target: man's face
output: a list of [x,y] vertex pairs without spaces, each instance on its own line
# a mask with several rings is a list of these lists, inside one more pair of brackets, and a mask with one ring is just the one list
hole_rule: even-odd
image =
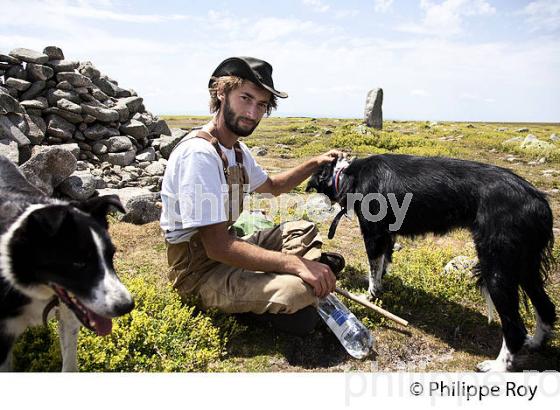
[[225,124],[228,129],[237,136],[247,136],[251,134],[257,126],[267,110],[271,95],[271,93],[249,81],[245,81],[241,86],[234,90],[224,97],[222,110]]

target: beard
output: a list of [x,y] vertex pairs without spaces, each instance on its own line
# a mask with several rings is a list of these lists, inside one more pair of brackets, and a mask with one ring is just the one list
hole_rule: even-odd
[[[243,137],[251,135],[258,125],[260,121],[255,121],[243,116],[238,116],[231,108],[228,97],[224,100],[223,109],[225,126],[235,135]],[[243,120],[253,123],[253,125],[248,126],[242,126],[239,122]]]

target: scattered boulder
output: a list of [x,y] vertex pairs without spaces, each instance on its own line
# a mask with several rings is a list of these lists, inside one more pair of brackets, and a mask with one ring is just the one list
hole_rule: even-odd
[[68,151],[54,146],[42,150],[32,157],[19,168],[31,184],[32,184],[49,196],[53,194],[55,188],[67,178],[75,171],[77,165],[77,161],[74,155]]
[[258,146],[251,148],[252,155],[259,156],[263,156],[267,155],[268,151],[265,147],[258,147]]
[[23,48],[16,48],[9,53],[9,55],[23,62],[30,63],[42,64],[46,63],[49,59],[48,55],[29,49]]
[[97,180],[89,171],[76,171],[62,182],[57,188],[57,190],[74,200],[83,201],[93,196],[96,192]]
[[99,190],[99,195],[118,195],[127,213],[121,217],[121,221],[137,224],[143,224],[159,220],[161,209],[161,203],[159,194],[151,192],[145,188],[134,188],[130,187],[121,189],[103,189]]
[[478,263],[478,258],[472,258],[465,256],[461,255],[454,258],[448,262],[444,268],[444,274],[449,275],[458,275],[467,273],[473,275],[475,267]]

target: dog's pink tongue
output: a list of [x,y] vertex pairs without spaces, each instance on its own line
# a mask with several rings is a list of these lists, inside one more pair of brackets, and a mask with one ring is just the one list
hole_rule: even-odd
[[108,318],[98,315],[90,310],[91,319],[95,322],[95,326],[96,334],[100,336],[105,336],[111,333],[112,329],[112,319]]

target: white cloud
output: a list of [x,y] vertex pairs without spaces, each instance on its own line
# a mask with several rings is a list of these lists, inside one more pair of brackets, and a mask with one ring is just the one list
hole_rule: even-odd
[[518,13],[526,16],[526,23],[531,26],[529,31],[539,31],[537,30],[554,31],[560,29],[560,0],[539,0],[529,3]]
[[115,21],[133,23],[158,23],[168,21],[193,19],[189,16],[177,14],[166,15],[156,14],[143,14],[125,13],[121,11],[116,11],[112,1],[98,1],[94,2],[79,0],[26,0],[25,4],[17,0],[3,0],[2,9],[2,14],[5,20],[3,23],[10,24],[21,23],[25,24],[26,21],[38,22],[40,24],[49,24],[48,20],[53,18],[57,21],[67,20],[69,18],[78,18]]
[[423,89],[413,89],[410,91],[410,95],[423,97],[427,97],[431,95],[425,90]]
[[374,9],[376,12],[380,12],[382,13],[387,12],[390,8],[393,2],[393,0],[374,0]]
[[328,5],[324,4],[321,0],[303,0],[303,4],[312,8],[314,11],[323,13],[329,10],[330,9],[330,5]]
[[419,23],[412,23],[402,24],[396,28],[401,31],[422,34],[428,34],[446,36],[459,34],[463,32],[464,17],[481,16],[493,15],[497,10],[485,0],[446,0],[440,3],[436,3],[429,0],[420,0],[420,6],[424,13],[423,20]]

